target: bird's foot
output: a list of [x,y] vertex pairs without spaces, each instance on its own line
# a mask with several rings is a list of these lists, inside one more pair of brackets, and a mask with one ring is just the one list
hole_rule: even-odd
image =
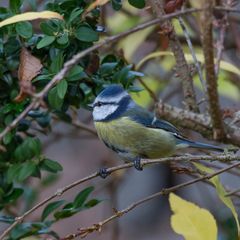
[[135,169],[139,170],[137,171],[142,171],[143,169],[141,162],[141,158],[138,158],[134,160],[134,165]]
[[111,174],[107,171],[107,168],[101,168],[99,171],[99,176],[104,179]]

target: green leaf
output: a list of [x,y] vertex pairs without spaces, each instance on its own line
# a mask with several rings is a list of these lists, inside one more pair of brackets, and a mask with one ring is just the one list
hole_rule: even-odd
[[57,91],[57,87],[53,87],[49,92],[48,96],[48,100],[51,107],[55,109],[60,110],[62,106],[63,102],[63,99],[61,98],[59,98]]
[[98,33],[96,32],[91,28],[87,26],[81,26],[76,30],[75,34],[76,38],[80,40],[81,41],[87,42],[91,42],[98,41],[99,37],[98,38]]
[[64,58],[63,51],[58,51],[57,53],[52,56],[52,62],[50,66],[50,71],[53,73],[57,73],[61,70],[63,66]]
[[[215,176],[212,178],[208,180],[215,186],[218,196],[223,203],[230,209],[235,219],[238,231],[238,236],[240,236],[240,228],[239,224],[238,215],[234,205],[230,197],[225,195],[227,195],[227,192],[224,187],[221,183],[219,176]],[[211,169],[199,163],[193,163],[196,168],[205,173],[212,173],[215,172]]]
[[67,81],[64,79],[62,80],[58,83],[56,87],[57,87],[57,93],[59,97],[59,98],[63,99],[67,91],[68,85]]
[[145,7],[145,0],[128,0],[129,4],[137,8],[141,9]]
[[91,186],[86,188],[78,194],[75,198],[73,203],[75,208],[79,208],[83,206],[84,203],[90,194],[94,189],[94,188],[95,187]]
[[84,203],[84,207],[89,208],[91,208],[95,206],[101,202],[100,200],[96,199],[93,199],[89,200],[85,205]]
[[5,196],[4,197],[4,201],[9,204],[16,201],[19,197],[23,194],[24,190],[20,188],[14,188],[12,192],[9,194]]
[[65,201],[64,200],[60,200],[58,201],[52,202],[47,205],[44,209],[42,213],[41,220],[42,221],[44,221],[51,213],[62,205]]
[[67,77],[67,81],[76,81],[80,79],[83,75],[84,74],[83,69],[81,66],[77,65],[73,67],[70,71]]
[[16,31],[20,36],[24,38],[28,38],[32,37],[33,32],[32,25],[30,22],[20,22],[16,24]]
[[27,147],[31,152],[34,156],[36,156],[40,155],[41,151],[41,143],[39,139],[35,138],[30,138],[30,137],[26,139],[25,142],[25,143]]
[[15,150],[14,155],[17,160],[22,161],[30,159],[35,156],[39,156],[41,152],[41,143],[39,139],[35,138],[27,137]]
[[11,224],[15,222],[15,218],[11,216],[0,216],[0,222],[4,222],[5,223]]
[[63,169],[63,168],[58,162],[48,159],[44,159],[42,163],[41,168],[50,172],[56,173],[56,172],[64,170]]
[[56,219],[57,220],[69,217],[73,215],[77,212],[76,210],[68,209],[64,209],[60,211],[54,213],[54,216]]
[[68,35],[68,33],[67,32],[63,32],[63,34],[57,38],[57,43],[61,45],[63,45],[67,44],[69,40]]
[[132,66],[133,65],[130,65],[123,67],[120,71],[114,74],[113,78],[115,82],[126,82],[128,75]]
[[55,36],[45,36],[38,42],[37,47],[37,49],[39,49],[47,46],[54,42],[56,38]]
[[20,164],[17,164],[10,166],[7,171],[7,183],[12,183],[15,178],[16,178],[17,174],[19,171],[21,167],[21,166]]
[[117,11],[121,9],[122,7],[122,1],[120,0],[113,0],[111,1],[113,9]]
[[36,164],[34,162],[30,161],[27,162],[22,164],[21,163],[21,167],[18,173],[17,174],[17,179],[20,183],[21,182],[33,174],[36,168]]
[[4,136],[3,141],[3,143],[6,145],[10,143],[14,135],[10,132],[9,132]]
[[57,25],[53,23],[55,22],[51,20],[47,21],[45,21],[40,24],[40,27],[42,31],[45,35],[51,36],[55,36],[55,35],[58,31],[59,30]]
[[103,75],[107,75],[112,74],[112,73],[118,64],[117,62],[108,62],[110,63],[105,63],[101,65],[100,70],[100,74]]
[[9,5],[9,6],[13,13],[16,13],[21,12],[19,11],[22,4],[23,0],[10,0]]
[[81,15],[81,13],[85,10],[77,8],[76,8],[71,12],[68,22],[70,23],[74,21],[77,17]]

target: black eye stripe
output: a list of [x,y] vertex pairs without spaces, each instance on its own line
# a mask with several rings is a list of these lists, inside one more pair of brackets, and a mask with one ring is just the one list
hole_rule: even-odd
[[101,101],[97,102],[93,105],[93,107],[98,106],[99,107],[103,105],[114,105],[112,104],[116,105],[116,103],[114,102],[99,102]]

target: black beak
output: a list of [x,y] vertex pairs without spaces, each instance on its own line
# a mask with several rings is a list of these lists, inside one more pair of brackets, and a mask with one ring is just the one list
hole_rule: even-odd
[[92,111],[94,106],[92,102],[91,104],[87,104],[88,108],[88,110],[91,110]]

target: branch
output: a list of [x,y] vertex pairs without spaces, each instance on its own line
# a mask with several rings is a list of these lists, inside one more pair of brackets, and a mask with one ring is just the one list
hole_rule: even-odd
[[205,94],[206,92],[206,88],[205,83],[202,72],[201,67],[198,61],[195,53],[194,48],[192,44],[191,40],[186,27],[182,18],[183,17],[179,17],[179,19],[178,17],[179,23],[182,29],[187,43],[189,48],[194,61],[194,63],[198,73],[200,82],[201,82],[204,92]]
[[[184,96],[184,100],[186,104],[187,109],[196,112],[198,112],[198,107],[195,94],[191,72],[186,60],[184,54],[182,47],[173,26],[170,21],[166,21],[163,26],[160,27],[166,32],[166,34],[169,39],[169,44],[172,51],[174,55],[176,60],[176,64],[177,72],[179,76],[182,81],[182,88]],[[149,3],[153,10],[153,11],[157,17],[160,17],[165,16],[164,7],[164,1],[160,0],[149,0]]]
[[[156,110],[156,115],[159,117],[171,122],[176,125],[179,126],[196,131],[200,133],[204,136],[210,139],[213,139],[212,128],[212,123],[211,119],[208,115],[195,113],[166,104],[161,103],[160,101],[157,105]],[[240,129],[234,121],[228,123],[224,123],[224,126],[226,134],[225,139],[223,139],[224,142],[233,144],[240,147]]]
[[[84,178],[78,180],[60,189],[59,189],[53,194],[37,204],[22,215],[16,218],[14,223],[7,228],[2,234],[0,237],[0,240],[3,240],[6,235],[16,226],[20,223],[29,215],[47,203],[55,198],[60,196],[64,193],[73,188],[83,183],[100,176],[99,172],[96,172]],[[187,155],[188,156],[183,155],[185,156],[173,157],[164,158],[153,160],[142,160],[141,162],[142,166],[149,165],[165,163],[171,162],[194,161],[202,161],[200,160],[209,161],[216,161],[227,162],[236,161],[236,160],[240,161],[240,156],[232,155],[214,155],[210,156],[206,155],[195,156]],[[120,165],[115,167],[107,168],[106,171],[110,174],[118,170],[130,168],[134,166],[134,163],[130,162],[132,163],[128,163]]]
[[201,181],[208,180],[215,176],[227,171],[240,165],[240,163],[239,162],[232,165],[222,169],[215,172],[189,181],[184,183],[179,184],[175,186],[169,188],[163,189],[161,191],[151,195],[138,201],[133,203],[126,208],[120,211],[116,211],[115,214],[104,220],[98,223],[86,228],[80,228],[79,232],[75,233],[76,234],[71,234],[61,239],[64,240],[68,240],[73,239],[80,236],[81,238],[85,237],[90,233],[94,232],[95,231],[101,231],[103,226],[115,219],[121,217],[125,214],[142,204],[162,195],[166,195],[182,188],[193,184]]
[[205,60],[206,78],[206,82],[208,98],[209,106],[209,112],[212,120],[213,130],[213,138],[217,140],[223,139],[225,134],[224,131],[222,119],[220,110],[218,94],[217,89],[217,80],[215,72],[214,57],[213,35],[212,31],[213,9],[214,5],[213,1],[205,0],[205,6],[206,10],[203,13],[203,21],[202,19],[203,31],[202,35],[203,37],[202,41],[203,43],[203,51]]

